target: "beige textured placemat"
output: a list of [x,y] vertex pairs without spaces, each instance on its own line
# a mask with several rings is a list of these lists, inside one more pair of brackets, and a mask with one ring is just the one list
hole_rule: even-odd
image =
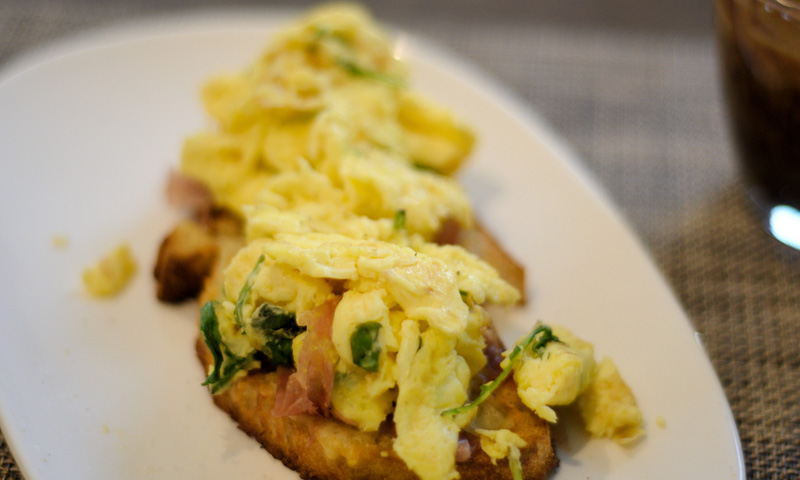
[[[402,6],[388,7],[387,20],[432,38],[474,62],[500,80],[551,123],[579,155],[646,244],[706,342],[707,348],[730,402],[741,436],[749,479],[800,479],[800,287],[800,257],[767,237],[738,182],[726,135],[717,82],[713,39],[707,31],[694,35],[649,34],[641,29],[629,32],[549,25],[533,13],[526,14],[515,7],[482,18],[473,1],[471,13],[460,16],[404,14]],[[9,0],[0,3],[0,62],[24,48],[83,28],[159,9],[126,2],[28,2]],[[21,479],[5,445],[0,442],[0,480]]]
[[750,478],[777,479],[800,479],[800,294],[800,256],[767,237],[742,187],[737,185],[725,191],[687,226],[686,235],[657,247],[657,258],[698,329],[704,335],[708,351],[723,384],[738,424]]

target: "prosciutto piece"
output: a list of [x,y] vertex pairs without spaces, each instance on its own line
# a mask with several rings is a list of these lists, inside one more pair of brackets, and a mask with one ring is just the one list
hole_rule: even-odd
[[307,333],[302,342],[295,370],[283,367],[278,369],[279,382],[276,394],[276,402],[272,414],[276,417],[309,414],[329,416],[331,409],[331,399],[334,381],[334,367],[337,356],[331,337],[334,312],[341,297],[336,297],[325,302],[312,310],[301,312],[297,315],[298,325],[307,327]]

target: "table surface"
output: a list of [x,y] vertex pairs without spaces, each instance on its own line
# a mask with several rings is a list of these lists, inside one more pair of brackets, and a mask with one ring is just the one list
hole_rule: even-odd
[[[641,238],[701,334],[732,408],[742,440],[748,479],[795,479],[800,473],[800,256],[767,236],[741,184],[724,119],[725,112],[719,88],[711,2],[642,0],[575,0],[567,2],[497,0],[457,2],[416,0],[401,2],[365,2],[382,21],[439,42],[491,74],[541,114],[573,148]],[[90,0],[0,1],[0,68],[15,54],[84,29],[187,8],[213,8],[222,2]],[[0,480],[22,479],[0,432]],[[309,2],[282,2],[296,6]]]

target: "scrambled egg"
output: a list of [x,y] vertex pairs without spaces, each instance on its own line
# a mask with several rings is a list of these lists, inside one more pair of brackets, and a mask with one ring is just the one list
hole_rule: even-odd
[[597,365],[592,374],[592,380],[584,394],[580,398],[578,404],[587,429],[592,435],[599,437],[609,437],[621,444],[630,444],[644,433],[642,426],[642,414],[637,406],[631,390],[622,378],[613,362],[610,358],[606,357]]
[[[437,247],[458,250],[447,255],[460,258],[462,265],[474,264],[481,268],[469,271],[469,281],[462,284],[453,268],[436,258],[396,244],[371,240],[356,240],[337,234],[310,233],[306,234],[277,234],[271,239],[256,239],[239,252],[225,271],[223,287],[225,293],[215,308],[222,340],[233,355],[244,359],[265,348],[266,338],[256,323],[258,308],[265,303],[283,311],[297,313],[309,310],[344,291],[334,313],[331,336],[336,353],[336,377],[332,401],[337,416],[365,431],[374,431],[393,412],[397,435],[394,450],[420,477],[429,479],[456,478],[454,459],[460,430],[471,418],[440,415],[442,411],[460,406],[468,400],[467,391],[470,379],[484,366],[482,329],[488,320],[482,309],[470,300],[474,298],[514,302],[520,297],[514,288],[492,275],[481,275],[492,270],[481,261],[459,247]],[[379,350],[378,367],[373,373],[355,363],[351,341],[357,327],[374,321],[381,326],[375,342]],[[262,254],[264,258],[251,282],[249,293],[242,302],[240,296]],[[236,320],[237,303],[241,304],[242,326]],[[301,334],[292,342],[303,342]]]
[[517,384],[519,396],[526,405],[533,410],[542,418],[550,422],[556,422],[557,418],[555,411],[550,406],[569,405],[588,387],[594,367],[593,346],[575,337],[569,330],[553,325],[552,330],[560,341],[547,343],[543,352],[539,353],[527,349],[523,352],[521,361],[514,365],[514,378]]
[[509,458],[511,463],[518,462],[520,455],[519,449],[525,447],[527,444],[521,437],[507,429],[490,430],[484,429],[475,429],[475,433],[481,436],[481,448],[491,459],[495,465],[498,459]]
[[128,283],[135,273],[137,268],[135,260],[127,243],[116,247],[106,255],[95,265],[86,269],[83,273],[82,278],[84,284],[90,294],[97,297],[105,297],[112,296],[120,292]]
[[[467,403],[469,382],[485,365],[483,330],[489,322],[481,303],[514,304],[521,295],[490,266],[462,248],[431,243],[446,220],[468,227],[473,223],[470,203],[459,185],[449,175],[457,170],[474,144],[474,134],[446,110],[408,90],[406,66],[394,56],[389,39],[358,6],[335,6],[317,9],[308,18],[280,33],[258,60],[242,72],[216,76],[203,87],[202,98],[215,127],[186,139],[180,170],[208,186],[216,202],[244,218],[247,243],[225,270],[221,298],[204,306],[203,332],[206,342],[216,342],[215,364],[208,381],[216,392],[258,366],[264,352],[277,364],[297,363],[308,334],[294,318],[329,301],[337,301],[332,319],[330,360],[336,369],[330,406],[336,417],[365,431],[375,431],[391,413],[396,429],[395,453],[423,479],[456,479],[455,458],[459,431],[469,425],[477,410],[457,415],[441,414]],[[555,330],[562,342],[550,342],[542,355],[527,350],[513,367],[522,401],[549,422],[557,419],[551,407],[579,401],[591,433],[625,440],[636,436],[637,410],[618,375],[603,361],[595,368],[592,346],[562,329]],[[517,465],[524,440],[508,430],[479,430],[482,449],[494,460],[507,457]]]
[[52,246],[58,249],[64,249],[68,247],[69,243],[69,239],[66,235],[56,234],[51,237],[51,242]]
[[556,422],[558,416],[551,407],[567,405],[577,402],[587,431],[594,436],[611,438],[621,444],[630,443],[643,434],[641,413],[629,388],[620,375],[612,360],[606,356],[598,365],[594,360],[593,345],[575,336],[568,329],[554,325],[551,330],[558,340],[547,343],[542,351],[538,352],[527,349],[522,353],[521,360],[513,365],[515,379],[521,400],[542,418],[550,422]]
[[208,185],[217,203],[245,215],[248,204],[298,212],[312,229],[338,232],[342,217],[354,215],[374,220],[392,219],[398,211],[405,211],[407,219],[403,234],[418,234],[429,240],[439,231],[443,221],[451,218],[468,227],[472,221],[470,202],[458,184],[446,175],[455,171],[472,148],[475,136],[450,113],[407,89],[406,66],[394,56],[389,40],[362,10],[352,6],[321,7],[302,22],[281,33],[259,59],[244,72],[215,76],[202,90],[207,113],[216,121],[216,128],[196,134],[185,141],[180,170]]

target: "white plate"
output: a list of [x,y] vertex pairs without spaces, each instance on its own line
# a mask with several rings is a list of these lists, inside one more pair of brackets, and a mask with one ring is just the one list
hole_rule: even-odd
[[[151,267],[160,239],[182,214],[167,207],[162,194],[167,172],[176,164],[183,138],[205,124],[197,94],[200,83],[214,72],[242,67],[259,52],[271,30],[287,20],[283,12],[265,11],[169,18],[97,32],[33,53],[7,66],[0,77],[0,155],[3,181],[0,191],[0,302],[3,306],[0,342],[0,425],[27,479],[252,478],[297,478],[244,435],[211,402],[193,351],[197,307],[169,307],[155,301]],[[529,270],[531,306],[500,322],[503,339],[511,342],[538,319],[566,325],[595,344],[598,356],[611,354],[634,391],[646,418],[647,438],[631,449],[572,433],[555,479],[745,478],[736,427],[717,378],[688,321],[645,252],[566,147],[527,107],[476,71],[426,43],[402,35],[397,45],[413,67],[415,87],[448,105],[477,128],[481,142],[462,177],[481,217]],[[82,269],[118,242],[129,241],[141,265],[134,283],[120,297],[106,302],[87,299],[79,282]],[[67,235],[70,245],[61,251],[51,244],[54,235]],[[666,429],[655,425],[657,415],[666,419]]]

